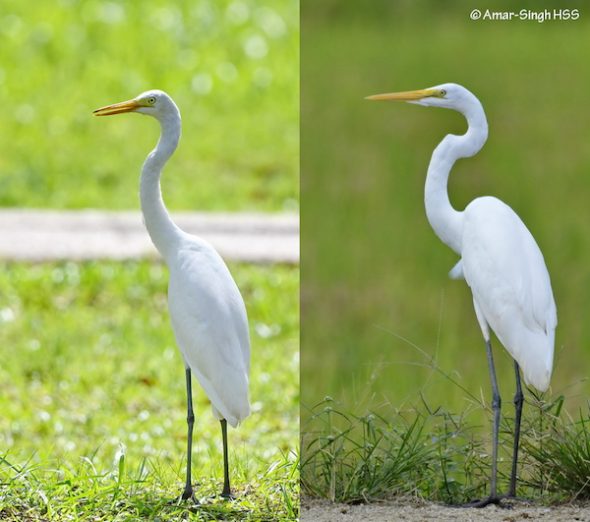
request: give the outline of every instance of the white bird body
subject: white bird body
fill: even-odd
[[[468,128],[464,135],[447,135],[434,150],[428,169],[425,188],[425,204],[428,220],[439,238],[462,257],[449,273],[452,278],[464,278],[471,290],[477,318],[485,340],[492,390],[492,408],[494,412],[491,491],[490,498],[470,504],[477,507],[500,502],[496,487],[498,443],[501,401],[497,383],[489,332],[490,327],[515,361],[516,391],[514,402],[516,407],[514,449],[509,496],[516,496],[516,477],[523,396],[520,379],[520,370],[524,375],[525,381],[541,391],[548,389],[552,371],[557,314],[549,276],[542,253],[530,232],[514,211],[499,199],[492,197],[480,197],[471,202],[463,211],[457,211],[450,204],[447,185],[451,168],[458,159],[474,156],[483,146],[488,136],[487,120],[482,105],[472,93],[460,85],[449,83],[421,90],[370,96],[372,100],[396,100],[423,105],[454,109],[462,113],[467,120]]]
[[[549,276],[542,254],[530,232],[512,209],[495,197],[480,197],[471,202],[463,213],[463,225],[461,259],[464,278],[471,289],[476,307],[503,345],[520,366],[526,382],[541,391],[547,391],[552,371],[555,329],[557,324],[556,307],[553,298]],[[485,326],[478,317],[485,337]]]
[[[455,84],[445,84],[431,89],[445,92],[445,98],[431,97],[412,100],[411,103],[453,108],[463,113],[468,122],[468,129],[465,135],[447,135],[434,150],[428,170],[425,188],[425,208],[430,223],[438,237],[462,257],[450,274],[453,278],[463,277],[472,291],[477,317],[485,339],[489,340],[489,326],[522,369],[526,382],[541,391],[547,391],[552,371],[554,344],[554,333],[557,323],[556,309],[549,276],[543,256],[533,237],[517,214],[506,204],[494,197],[478,197],[462,211],[455,210],[448,199],[447,184],[451,168],[458,159],[474,156],[483,146],[489,133],[484,111],[478,99],[465,88]]]
[[[165,164],[177,147],[181,133],[181,119],[179,110],[173,100],[162,91],[152,89],[131,100],[107,106],[93,112],[99,116],[131,112],[137,112],[155,117],[160,122],[161,132],[159,141],[144,163],[140,180],[140,197],[145,226],[154,244],[165,260],[170,272],[168,295],[169,312],[176,340],[184,361],[187,387],[187,421],[188,425],[187,478],[182,499],[192,498],[191,466],[192,435],[194,419],[191,378],[194,374],[210,400],[214,416],[221,421],[224,459],[224,484],[222,496],[231,497],[229,478],[226,422],[235,427],[249,415],[250,409],[248,396],[250,348],[247,313],[241,294],[225,263],[212,246],[202,239],[183,232],[171,219],[163,202],[160,187],[160,175]]]
[[[238,288],[219,254],[206,241],[187,235],[181,241],[173,262],[169,264],[170,274],[168,297],[171,320],[176,340],[186,365],[192,370],[210,400],[215,417],[220,420],[225,418],[234,428],[249,415],[248,382],[250,351],[246,310]]]
[[[172,222],[162,200],[159,179],[163,167],[178,145],[181,132],[181,121],[178,109],[170,97],[161,91],[148,91],[136,99],[155,97],[158,111],[153,114],[161,124],[162,133],[156,148],[148,156],[143,166],[140,183],[140,200],[146,227],[154,244],[164,258],[170,272],[168,295],[169,311],[177,343],[187,368],[191,369],[211,402],[213,412],[216,418],[225,420],[234,427],[249,415],[248,384],[250,348],[246,309],[240,293],[225,263],[212,246],[202,239],[185,233]]]

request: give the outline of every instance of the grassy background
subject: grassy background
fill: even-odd
[[[169,509],[162,505],[182,492],[186,462],[186,405],[183,367],[168,320],[166,300],[167,275],[164,265],[148,262],[99,262],[86,264],[62,263],[40,265],[2,264],[0,268],[0,344],[4,352],[0,375],[0,511],[7,519],[10,514],[42,516],[57,520],[94,516],[113,521],[116,514],[134,517],[142,513],[164,516]],[[294,518],[298,508],[297,442],[299,421],[298,272],[295,268],[233,265],[232,270],[248,305],[252,342],[251,398],[253,413],[238,429],[229,430],[230,463],[237,504],[209,505],[195,514],[195,520],[212,520],[224,513],[232,519]],[[194,384],[195,423],[193,473],[198,499],[221,492],[223,464],[219,423],[211,415],[209,402],[199,386]],[[125,454],[124,471],[119,470],[121,450]]]
[[[170,209],[235,210],[296,210],[298,206],[298,2],[294,0],[209,0],[172,2],[161,0],[138,2],[95,0],[32,3],[15,0],[2,0],[0,12],[0,99],[4,100],[0,129],[0,205],[66,208],[136,208],[138,175],[141,163],[159,135],[156,123],[135,115],[99,120],[91,117],[92,110],[109,103],[125,100],[153,87],[165,90],[177,101],[183,117],[183,141],[173,161],[174,168],[164,176],[163,190]]]
[[[489,120],[490,138],[478,156],[459,162],[453,169],[449,187],[452,204],[460,209],[477,196],[493,194],[513,207],[531,230],[544,253],[551,277],[559,315],[552,394],[566,394],[565,408],[575,412],[588,396],[590,325],[586,319],[590,305],[590,223],[587,204],[590,191],[590,126],[587,119],[589,72],[586,50],[590,35],[588,13],[584,8],[577,22],[471,22],[468,14],[473,7],[507,8],[508,2],[465,7],[461,2],[391,2],[376,0],[368,4],[325,0],[302,3],[302,400],[304,417],[309,417],[309,408],[328,395],[335,397],[345,412],[380,411],[380,407],[409,408],[424,401],[434,412],[440,405],[452,412],[473,411],[467,422],[488,428],[489,416],[469,394],[489,400],[490,391],[484,347],[466,283],[448,280],[447,274],[458,258],[435,236],[426,219],[423,206],[423,185],[432,150],[447,132],[464,133],[465,121],[458,113],[403,104],[367,102],[362,97],[374,93],[422,88],[445,82],[460,82],[481,99]],[[496,364],[506,412],[510,415],[514,381],[512,363],[496,341]],[[458,387],[433,369],[433,364],[458,382]],[[545,3],[523,2],[521,6],[542,10]]]

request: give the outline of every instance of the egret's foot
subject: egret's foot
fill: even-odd
[[[181,500],[186,500],[194,497],[194,493],[192,487],[186,487],[181,496]]]
[[[480,500],[475,500],[465,504],[464,504],[459,507],[470,508],[482,508],[494,503],[496,505],[500,508],[509,509],[513,506],[506,505],[501,503],[502,497],[496,496],[490,496]]]
[[[192,487],[187,487],[183,492],[177,502],[178,504],[187,500],[191,500],[195,505],[200,505],[200,504],[199,500],[195,497],[194,492]]]
[[[188,500],[193,504],[196,506],[200,506],[201,502],[192,494],[186,498],[184,492],[183,494],[175,498],[169,500],[166,504],[172,506],[178,506],[184,503]]]
[[[236,498],[229,489],[227,490],[224,489],[220,495],[221,498],[228,501],[232,501],[236,500]]]

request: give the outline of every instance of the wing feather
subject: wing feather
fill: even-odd
[[[466,209],[464,215],[462,258],[464,276],[486,320],[506,348],[522,368],[526,381],[542,391],[548,387],[552,369],[554,342],[554,333],[557,323],[556,309],[549,276],[542,253],[528,229],[512,209],[496,198],[485,197],[474,200]]]
[[[169,304],[172,324],[176,339],[185,361],[205,391],[212,404],[214,414],[220,418],[225,418],[230,425],[235,426],[249,415],[248,387],[250,359],[250,349],[246,309],[240,293],[226,265],[214,249],[204,241],[191,238],[178,252],[176,259],[170,265]]]

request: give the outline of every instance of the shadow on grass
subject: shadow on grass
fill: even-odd
[[[118,513],[125,513],[149,520],[177,520],[186,518],[190,515],[198,515],[198,520],[210,521],[217,520],[251,520],[260,516],[264,516],[257,507],[256,499],[249,499],[247,494],[239,493],[235,501],[226,501],[220,498],[210,497],[201,498],[198,505],[192,502],[154,496],[149,494],[141,495],[124,499],[117,502],[111,508],[111,514]]]

